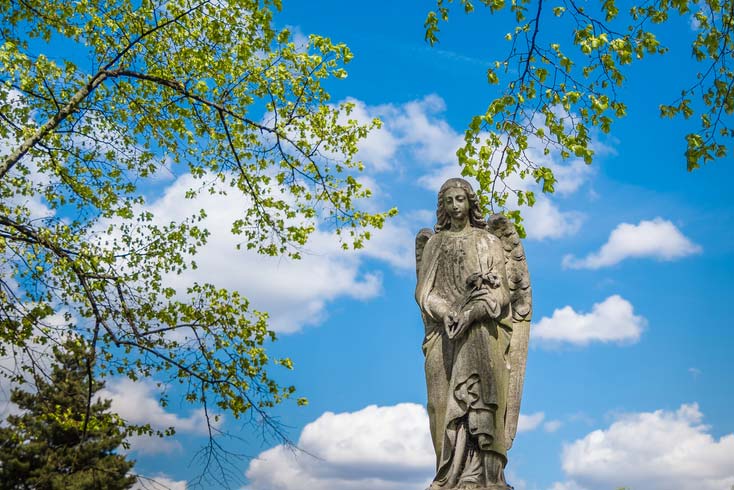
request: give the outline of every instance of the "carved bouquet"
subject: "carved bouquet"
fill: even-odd
[[[470,324],[485,318],[497,318],[500,313],[500,307],[497,300],[492,293],[492,290],[498,289],[501,285],[499,276],[491,271],[486,273],[473,273],[466,279],[467,292],[454,306],[448,316],[445,327],[448,337],[452,340],[461,334]]]

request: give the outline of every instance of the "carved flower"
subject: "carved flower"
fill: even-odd
[[[468,288],[475,290],[481,288],[484,281],[483,277],[481,273],[473,273],[467,277],[466,282]]]
[[[488,284],[491,289],[495,289],[500,287],[501,284],[499,276],[495,273],[489,272],[490,273],[486,273],[483,277],[484,283]]]

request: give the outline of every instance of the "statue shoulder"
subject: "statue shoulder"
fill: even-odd
[[[477,239],[486,241],[494,246],[498,245],[501,246],[501,240],[494,234],[488,229],[484,229],[475,227],[471,230]]]
[[[416,274],[420,276],[421,265],[423,261],[424,256],[431,257],[435,256],[435,249],[440,241],[441,240],[440,233],[434,233],[430,228],[422,228],[416,236],[415,246],[416,264]]]
[[[426,255],[432,255],[436,252],[437,248],[440,248],[441,241],[444,239],[444,235],[441,231],[436,233],[432,233],[426,240],[423,253]]]
[[[426,243],[426,247],[434,247],[440,242],[443,237],[443,232],[439,232],[431,234]]]

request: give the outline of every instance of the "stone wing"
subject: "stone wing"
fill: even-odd
[[[509,354],[510,370],[507,403],[507,414],[505,438],[508,451],[513,443],[517,430],[527,357],[530,331],[530,323],[532,312],[532,298],[529,273],[523,247],[516,229],[510,220],[502,214],[493,214],[488,220],[489,230],[502,241],[505,258],[505,263],[512,308],[513,333],[511,339]]]
[[[423,253],[424,248],[429,239],[434,233],[431,229],[427,228],[423,228],[417,233],[415,241],[416,268],[416,276],[419,273],[422,259]]]

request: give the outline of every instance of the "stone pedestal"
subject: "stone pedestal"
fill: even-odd
[[[449,490],[514,490],[513,486],[502,484],[495,484],[493,485],[480,487],[467,485],[461,485]],[[434,487],[430,487],[425,490],[434,490]]]

